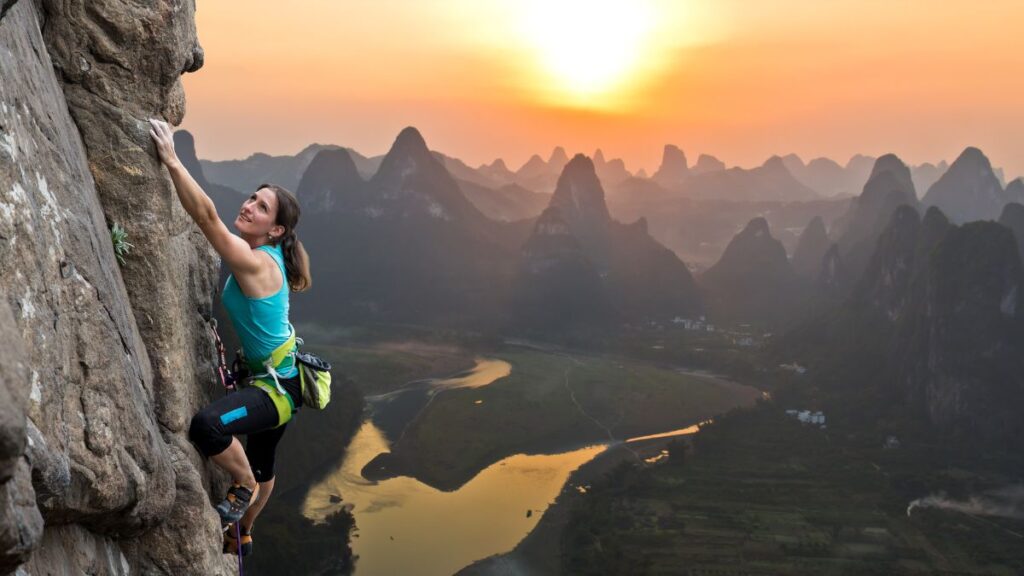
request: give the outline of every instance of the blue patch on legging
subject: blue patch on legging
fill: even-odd
[[[232,422],[247,416],[247,408],[244,406],[228,412],[220,416],[220,420],[223,425],[227,425]]]

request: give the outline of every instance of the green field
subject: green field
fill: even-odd
[[[508,347],[491,355],[511,363],[511,375],[482,388],[450,390],[437,395],[411,424],[395,447],[388,463],[390,470],[412,475],[428,484],[452,490],[472,478],[481,469],[507,456],[522,452],[556,452],[583,444],[617,440],[684,427],[739,406],[752,404],[760,394],[754,389],[635,362],[579,355],[568,355]]]
[[[978,466],[977,455],[952,456],[950,452],[915,446],[886,451],[879,444],[856,442],[834,432],[801,425],[770,403],[756,410],[721,418],[695,436],[693,453],[676,446],[668,463],[651,468],[622,467],[598,484],[574,507],[563,537],[563,572],[569,574],[851,574],[1021,574],[1024,568],[1024,521],[977,516],[937,509],[917,509],[909,518],[905,510],[912,499],[943,489],[961,497],[1013,481],[998,468]],[[1002,469],[1012,469],[1020,463],[1002,462]]]
[[[333,366],[356,384],[365,397],[390,392],[401,387],[414,380],[433,377],[443,377],[473,368],[475,353],[456,345],[427,344],[412,342],[391,341],[359,346],[342,344],[317,344],[306,347],[332,362]]]

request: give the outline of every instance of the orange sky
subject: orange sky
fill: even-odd
[[[384,153],[402,126],[418,126],[431,147],[476,165],[502,156],[514,170],[536,151],[546,156],[555,145],[589,153],[600,146],[608,157],[623,157],[630,169],[656,170],[664,143],[680,145],[693,162],[701,151],[714,154],[730,165],[754,166],[773,153],[798,152],[805,160],[825,154],[843,163],[853,154],[894,152],[910,163],[953,159],[967,145],[979,146],[1011,178],[1024,174],[1020,142],[1024,136],[1024,2],[1006,0],[880,1],[714,0],[304,0],[287,4],[265,0],[199,2],[196,25],[207,56],[203,70],[185,77],[189,111],[183,126],[196,134],[199,156],[210,159],[242,158],[255,151],[288,155],[313,142],[348,145],[367,155]]]

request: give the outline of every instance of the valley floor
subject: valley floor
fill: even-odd
[[[879,444],[866,444],[834,431],[800,424],[771,403],[757,409],[721,418],[694,437],[694,451],[685,453],[678,445],[667,463],[650,468],[618,467],[575,503],[561,540],[561,569],[568,574],[1020,574],[1024,569],[1024,521],[934,508],[917,508],[908,515],[911,500],[942,492],[951,500],[967,500],[988,490],[1006,487],[1019,463],[982,455],[909,445],[887,450]]]

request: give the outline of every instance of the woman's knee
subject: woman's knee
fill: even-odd
[[[205,409],[194,415],[190,423],[188,435],[189,440],[198,447],[205,456],[210,456],[218,454],[224,450],[230,445],[231,437],[222,431],[217,415]]]

